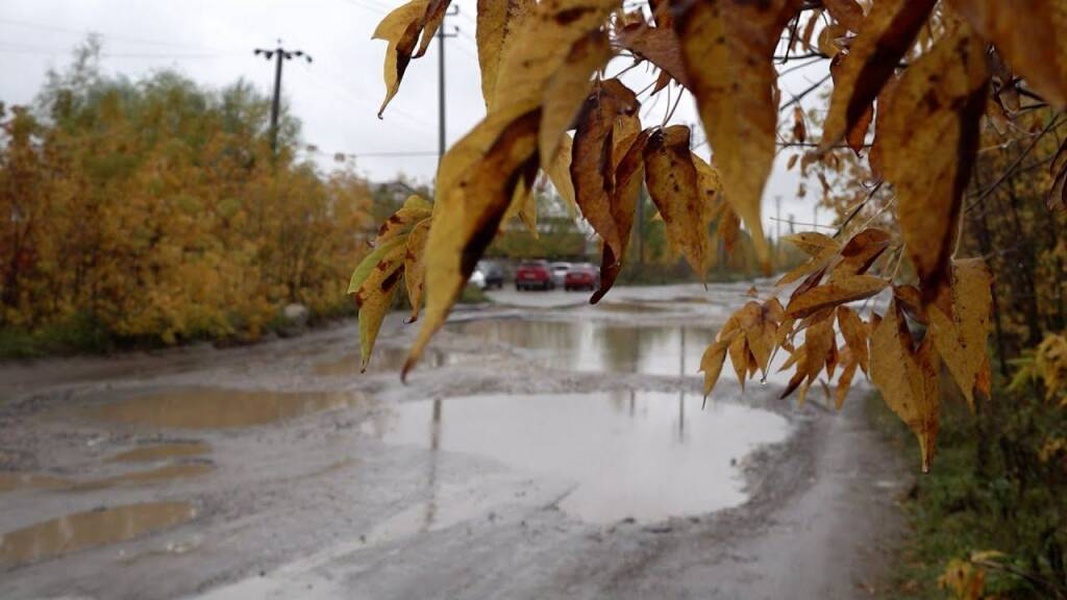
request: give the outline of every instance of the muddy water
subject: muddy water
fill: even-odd
[[[210,389],[185,389],[151,395],[133,397],[109,403],[91,411],[90,416],[111,422],[164,428],[205,429],[240,428],[281,422],[313,413],[350,407],[363,401],[363,397],[355,393],[296,393]]]
[[[208,444],[201,442],[187,442],[185,443],[170,443],[141,446],[118,454],[112,457],[108,462],[151,462],[174,458],[197,456],[209,453],[211,448]]]
[[[69,488],[73,491],[83,491],[103,489],[123,485],[147,485],[175,479],[204,475],[214,470],[214,466],[208,463],[194,463],[190,464],[176,464],[166,465],[153,469],[131,472],[108,478],[83,482]]]
[[[710,328],[679,326],[644,327],[594,320],[565,322],[559,321],[528,321],[513,319],[496,319],[449,324],[449,329],[481,339],[486,343],[504,344],[530,350],[536,360],[549,367],[589,372],[637,373],[655,375],[696,375],[702,353],[714,337],[715,330]]]
[[[171,527],[190,520],[195,516],[195,510],[190,504],[178,502],[165,502],[127,505],[107,509],[75,513],[7,533],[0,540],[0,565],[6,567],[60,555],[86,548],[129,540],[155,530]]]
[[[69,481],[64,479],[44,474],[30,473],[0,473],[0,493],[28,489],[49,489],[63,487],[69,485]]]
[[[572,481],[574,487],[559,505],[565,511],[588,522],[607,523],[630,517],[645,523],[670,517],[704,513],[741,504],[746,498],[737,463],[757,445],[782,441],[788,435],[788,422],[777,414],[728,403],[712,404],[701,411],[702,398],[696,395],[638,392],[586,394],[464,397],[399,405],[390,419],[367,425],[366,432],[389,443],[418,445],[439,452],[462,452],[489,458],[530,473]]]

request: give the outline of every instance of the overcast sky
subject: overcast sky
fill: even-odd
[[[335,152],[354,155],[357,170],[374,181],[388,180],[401,173],[429,183],[436,165],[437,127],[438,48],[436,41],[425,57],[411,62],[399,92],[380,121],[375,115],[384,93],[382,65],[386,42],[370,39],[376,25],[389,10],[403,3],[397,0],[0,0],[0,100],[10,105],[31,103],[49,68],[63,69],[70,61],[72,49],[90,32],[102,35],[104,44],[103,70],[110,74],[123,74],[134,80],[155,70],[173,68],[201,84],[219,88],[243,77],[268,94],[273,87],[273,64],[253,55],[254,48],[274,48],[280,38],[286,49],[308,52],[315,62],[289,61],[284,67],[283,92],[295,116],[302,121],[304,141],[317,147],[324,166]],[[465,134],[484,114],[476,56],[474,0],[454,0],[460,15],[448,18],[448,31],[459,30],[446,44],[447,134],[450,143]],[[764,199],[765,226],[773,235],[774,197],[782,196],[782,218],[792,212],[800,222],[812,222],[813,197],[796,200],[796,178],[783,167],[787,156],[780,156]],[[825,65],[792,73],[783,82],[784,99],[825,74]],[[646,101],[641,113],[646,125],[661,121],[668,102],[664,99]],[[673,122],[698,122],[692,98],[686,97],[674,114]],[[639,89],[649,77],[642,68],[631,71],[627,82]],[[615,62],[609,74],[625,65]],[[697,131],[693,136],[702,141],[704,133]]]

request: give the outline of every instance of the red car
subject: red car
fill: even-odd
[[[555,286],[551,277],[551,270],[548,262],[544,260],[533,260],[520,263],[515,275],[515,282],[516,290],[540,289],[545,290],[552,290]]]
[[[593,292],[600,284],[599,269],[593,265],[588,263],[584,263],[572,267],[566,274],[564,278],[564,289],[568,291],[586,289]]]

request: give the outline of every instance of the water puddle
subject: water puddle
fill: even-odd
[[[126,505],[107,509],[82,512],[43,522],[4,534],[0,541],[0,565],[7,567],[62,555],[82,549],[129,540],[153,531],[169,528],[191,520],[195,515],[195,510],[189,503],[175,502]]]
[[[713,511],[741,504],[746,500],[738,462],[757,445],[779,442],[788,436],[788,422],[777,414],[728,403],[711,403],[702,411],[700,395],[641,392],[607,392],[589,394],[514,396],[479,396],[400,404],[389,421],[368,424],[366,432],[392,444],[414,444],[433,450],[432,462],[438,451],[470,453],[499,461],[514,468],[573,481],[575,488],[560,502],[561,509],[585,521],[609,524],[628,517],[644,522]],[[432,487],[435,470],[429,469]]]
[[[355,392],[333,393],[296,393],[210,389],[186,389],[150,395],[133,397],[106,404],[90,412],[91,417],[117,423],[165,428],[196,429],[214,429],[237,428],[279,423],[314,413],[351,407],[362,402],[364,397]]]
[[[603,372],[698,376],[699,363],[704,351],[714,338],[716,329],[682,326],[665,326],[645,327],[591,320],[574,321],[531,321],[512,319],[499,319],[462,322],[448,325],[454,331],[479,338],[485,343],[501,343],[534,351],[535,359],[550,367],[587,372]]]
[[[192,463],[190,464],[172,464],[148,470],[126,473],[112,477],[79,483],[71,487],[71,491],[86,491],[110,488],[121,485],[146,485],[174,479],[198,476],[213,471],[215,467],[209,463]]]
[[[61,478],[48,475],[33,473],[20,473],[4,472],[0,474],[0,493],[29,489],[52,489],[64,487],[70,484],[68,480]]]
[[[108,462],[151,462],[174,458],[179,458],[203,455],[211,451],[210,445],[202,442],[176,442],[170,443],[147,445],[132,449],[118,454],[112,457]]]
[[[398,373],[403,366],[408,356],[408,348],[392,347],[381,347],[375,349],[374,354],[368,366],[367,373]],[[331,377],[348,377],[361,374],[361,357],[359,352],[347,354],[336,360],[320,363],[313,366],[312,372],[317,375]],[[431,348],[426,351],[419,363],[421,369],[437,368],[457,363],[458,357]]]

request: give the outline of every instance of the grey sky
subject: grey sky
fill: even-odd
[[[422,59],[412,61],[400,89],[380,121],[375,115],[384,93],[381,69],[386,42],[370,39],[376,24],[399,0],[0,0],[0,100],[10,105],[31,103],[49,67],[62,68],[69,63],[72,49],[91,31],[104,36],[103,70],[111,74],[123,74],[133,79],[162,68],[174,68],[200,83],[219,88],[243,77],[266,93],[272,88],[273,66],[251,52],[256,48],[273,48],[279,38],[287,49],[302,50],[315,58],[313,64],[291,61],[284,66],[283,89],[294,115],[302,121],[305,141],[319,149],[318,159],[326,166],[335,152],[354,155],[357,170],[373,180],[387,180],[402,172],[421,181],[431,181],[437,158],[437,42]],[[449,31],[458,26],[458,35],[446,41],[448,142],[456,141],[484,115],[474,37],[475,0],[454,0],[460,15],[448,19]],[[795,200],[796,178],[784,169],[785,156],[781,156],[764,198],[765,227],[773,233],[774,196],[782,196],[782,216],[792,213],[802,222],[811,222],[813,198]],[[825,74],[825,66],[793,72],[783,83],[784,99]],[[667,104],[665,98],[646,102],[641,114],[646,124],[660,122]],[[698,123],[691,98],[684,98],[672,121]],[[626,80],[638,90],[649,78],[640,67]],[[608,71],[616,72],[626,63],[616,61]],[[420,156],[405,156],[401,153],[427,153]]]

